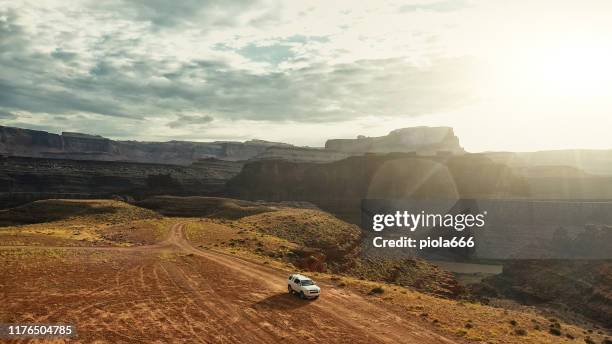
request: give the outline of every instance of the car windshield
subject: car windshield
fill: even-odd
[[[303,286],[307,286],[314,285],[314,282],[311,280],[301,280],[300,284]]]

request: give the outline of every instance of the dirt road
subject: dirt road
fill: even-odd
[[[28,263],[8,260],[1,268],[0,294],[6,302],[6,309],[0,310],[1,322],[75,323],[79,337],[73,342],[180,343],[235,343],[239,342],[262,343],[300,343],[309,342],[334,343],[455,343],[415,323],[396,312],[349,291],[324,284],[322,296],[316,301],[305,301],[286,294],[286,272],[221,253],[194,248],[185,238],[182,224],[174,224],[167,240],[157,245],[132,248],[71,248],[58,257],[51,257],[45,262]]]

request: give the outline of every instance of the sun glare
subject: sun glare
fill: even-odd
[[[509,97],[516,100],[523,99],[539,99],[543,101],[590,101],[610,95],[612,88],[612,49],[607,46],[584,42],[563,42],[562,44],[538,46],[526,46],[512,50],[511,54],[498,58],[487,72],[486,78],[490,79],[486,84],[489,92],[497,93],[496,96]]]
[[[527,60],[518,60],[517,69],[524,70],[525,76],[524,82],[526,87],[538,92],[544,96],[575,97],[589,97],[598,96],[607,91],[606,86],[611,82],[609,53],[598,47],[565,46],[554,49],[532,52],[532,57]]]

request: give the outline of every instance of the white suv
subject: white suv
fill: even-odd
[[[313,280],[305,276],[298,274],[291,274],[288,279],[288,290],[289,294],[297,294],[303,299],[311,298],[314,299],[319,298],[321,288],[317,286]]]

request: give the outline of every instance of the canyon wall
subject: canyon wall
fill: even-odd
[[[584,172],[595,175],[612,175],[612,150],[608,149],[569,149],[565,150],[558,150],[527,152],[488,152],[485,154],[494,160],[508,165],[512,167],[524,168],[545,167],[556,169],[563,166],[578,169]]]
[[[60,135],[41,131],[0,126],[0,155],[43,158],[106,161],[121,161],[183,165],[189,165],[195,161],[207,158],[235,161],[281,159],[298,162],[328,162],[337,161],[353,155],[361,155],[365,153],[413,152],[424,155],[433,155],[441,153],[461,154],[463,151],[452,129],[444,127],[436,128],[422,127],[398,129],[386,136],[351,140],[340,139],[328,140],[325,148],[297,147],[289,144],[256,140],[241,142],[228,141],[200,142],[176,141],[158,142],[118,141],[95,135],[69,132],[65,132]]]
[[[612,262],[607,260],[517,260],[505,262],[502,274],[488,278],[480,285],[476,285],[477,291],[488,296],[512,298],[522,303],[530,305],[564,305],[573,311],[600,322],[606,328],[612,327]]]
[[[465,152],[459,143],[459,139],[455,135],[453,129],[449,127],[413,127],[394,130],[385,136],[377,137],[370,137],[360,136],[356,139],[331,139],[326,142],[325,148],[329,150],[348,153],[380,153],[403,152],[415,152],[421,155],[435,155],[442,152],[453,154],[461,154]]]
[[[270,147],[260,154],[254,157],[253,160],[284,160],[294,162],[307,162],[324,163],[342,160],[352,155],[348,153],[319,148],[297,147],[291,146],[293,147]]]
[[[238,174],[242,167],[242,163],[212,159],[202,160],[190,166],[185,166],[123,162],[89,161],[19,157],[0,157],[0,207],[8,207],[39,199],[60,198],[108,198],[112,197],[141,198],[153,195],[171,194],[176,195],[212,195],[220,193],[223,189],[227,180]]]
[[[361,200],[365,198],[462,198],[526,197],[529,193],[525,179],[516,175],[504,165],[496,163],[481,155],[470,155],[446,157],[423,157],[412,154],[397,154],[355,156],[342,160],[329,163],[299,163],[280,160],[255,161],[247,163],[239,174],[228,182],[226,195],[251,200],[282,201],[308,201],[350,222],[359,223],[361,218]]]
[[[157,142],[117,141],[98,136],[77,133],[65,132],[60,135],[40,131],[0,126],[0,154],[12,156],[81,160],[112,161],[122,161],[184,165],[188,165],[197,160],[211,157],[230,161],[247,160],[263,152],[269,147],[282,146],[289,146],[286,144],[255,140],[243,142],[191,142],[181,141]]]

